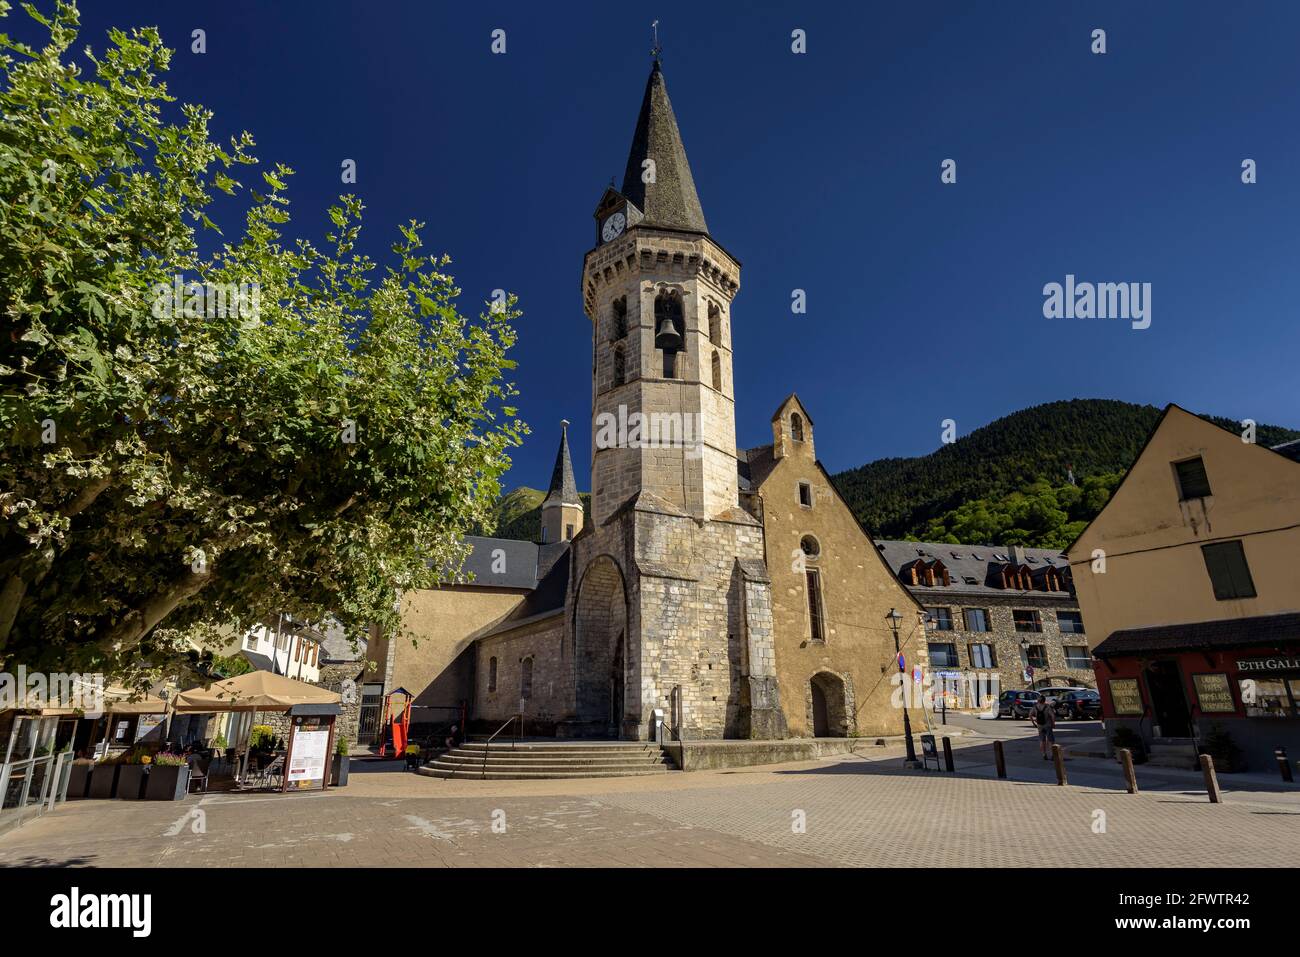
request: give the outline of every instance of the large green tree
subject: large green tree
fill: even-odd
[[[350,196],[330,210],[323,243],[285,238],[287,167],[258,171],[247,132],[223,146],[210,139],[207,110],[174,104],[161,80],[171,54],[155,30],[111,31],[104,51],[85,50],[84,70],[70,54],[79,33],[76,5],[61,1],[48,16],[24,5],[49,34],[39,49],[0,34],[0,442],[0,666],[105,672],[117,680],[141,683],[185,664],[192,643],[283,611],[311,621],[333,614],[347,627],[394,626],[396,592],[432,584],[443,569],[459,565],[464,530],[489,520],[510,449],[526,430],[509,404],[515,389],[504,380],[517,312],[512,297],[466,318],[444,258],[421,253],[420,224],[404,226],[383,268],[357,251],[362,205]],[[210,216],[241,224],[237,238],[218,237]],[[174,296],[177,280],[201,285]],[[246,295],[213,303],[222,289]]]

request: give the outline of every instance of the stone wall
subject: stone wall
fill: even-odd
[[[1067,594],[1012,593],[1003,596],[996,593],[962,594],[950,589],[917,587],[913,592],[924,607],[948,608],[954,628],[950,631],[929,631],[928,643],[955,644],[959,663],[951,668],[940,668],[931,661],[931,670],[953,670],[997,678],[999,691],[1031,688],[1024,675],[1027,658],[1019,643],[1025,637],[1031,645],[1042,645],[1048,660],[1047,669],[1036,668],[1033,687],[1046,683],[1096,688],[1096,681],[1091,662],[1084,668],[1071,667],[1065,660],[1065,645],[1088,648],[1088,635],[1061,632],[1056,611],[1079,611],[1078,603]],[[1041,632],[1017,632],[1014,621],[1014,610],[1037,610],[1042,628]],[[989,613],[990,632],[967,631],[964,611],[968,608],[986,609]],[[972,644],[991,644],[997,661],[995,669],[976,668],[971,653]],[[968,702],[963,696],[962,709],[981,706],[980,702]]]
[[[564,614],[557,614],[502,634],[490,636],[479,641],[476,646],[475,703],[473,715],[476,720],[500,723],[521,710],[536,726],[556,724],[572,714],[572,659],[565,646]],[[531,663],[531,687],[520,705],[526,659]]]

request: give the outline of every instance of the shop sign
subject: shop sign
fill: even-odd
[[[1236,705],[1231,692],[1227,673],[1212,673],[1210,674],[1196,674],[1192,676],[1200,710],[1205,713],[1230,713],[1236,711]]]
[[[1111,697],[1115,712],[1119,715],[1143,715],[1144,708],[1137,678],[1126,678],[1124,679],[1109,679],[1108,683]]]
[[[1266,672],[1300,670],[1300,656],[1276,656],[1268,657],[1237,659],[1236,664],[1237,670],[1241,672]]]

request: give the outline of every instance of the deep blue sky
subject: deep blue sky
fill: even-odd
[[[733,315],[738,441],[746,447],[770,440],[769,416],[787,392],[798,391],[815,419],[818,454],[832,472],[885,456],[924,454],[939,445],[940,419],[955,418],[961,435],[1017,408],[1068,397],[1108,397],[1299,426],[1296,308],[1300,290],[1300,3],[920,2],[900,4],[657,3],[221,2],[86,2],[84,40],[101,47],[107,25],[155,24],[178,50],[168,82],[176,96],[213,108],[217,132],[252,131],[262,160],[292,165],[295,229],[319,237],[346,158],[357,160],[370,252],[383,253],[400,221],[425,219],[430,249],[449,251],[469,309],[499,286],[518,293],[524,311],[516,353],[522,414],[534,429],[505,484],[546,485],[561,417],[569,417],[580,486],[587,488],[590,326],[580,307],[580,260],[593,241],[592,211],[610,177],[621,177],[649,65],[649,20],[659,18],[665,74],[711,233],[745,265]],[[1042,287],[1070,272],[1081,280],[1153,283],[1153,325],[1042,318]],[[790,314],[792,288],[808,290],[809,314]],[[1259,184],[1241,185],[1241,160],[1258,161]],[[939,183],[940,162],[958,160],[957,185]],[[807,30],[809,53],[790,53],[791,29]],[[1107,30],[1108,54],[1090,53],[1092,28]],[[193,28],[207,30],[207,55],[189,53]],[[490,32],[507,30],[507,55],[490,54]]]

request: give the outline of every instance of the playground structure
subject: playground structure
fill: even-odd
[[[399,687],[388,693],[385,699],[379,755],[384,758],[390,755],[400,757],[404,755],[409,738],[410,722],[414,696],[404,688]],[[394,697],[400,695],[402,699],[400,716],[394,708]]]

